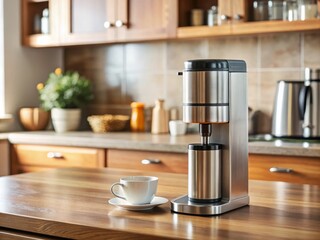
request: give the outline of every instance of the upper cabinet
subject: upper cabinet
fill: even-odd
[[[42,47],[80,45],[140,41],[179,38],[191,38],[268,33],[298,31],[320,31],[320,18],[314,18],[287,20],[279,19],[277,15],[284,12],[283,0],[268,1],[264,0],[257,1],[251,0],[162,0],[33,0],[22,0],[22,41],[25,46]],[[274,5],[275,9],[270,10],[269,1],[282,5]],[[320,8],[320,0],[317,5],[312,7]],[[292,12],[287,12],[291,17]],[[289,3],[293,1],[285,1]]]
[[[22,41],[23,45],[29,46],[38,47],[59,46],[59,6],[57,5],[57,1],[39,0],[21,0],[22,10]]]
[[[320,30],[320,19],[314,17],[309,19],[297,20],[288,19],[288,20],[279,19],[273,12],[281,13],[288,11],[295,11],[297,15],[299,10],[297,7],[295,10],[289,9],[288,5],[290,1],[281,1],[277,0],[271,1],[262,0],[258,1],[250,0],[212,0],[214,1],[200,0],[196,1],[190,0],[179,0],[177,37],[180,38],[205,37],[218,36],[268,33],[282,32],[299,31]],[[194,17],[193,11],[195,10],[201,10],[203,17],[203,23],[195,27],[192,21]],[[215,25],[208,26],[212,22],[210,22],[213,13]],[[315,5],[312,9],[320,8],[320,1],[318,1],[318,7],[315,0]],[[270,7],[272,2],[274,7]],[[307,5],[306,8],[301,9],[307,9]]]
[[[93,44],[118,42],[147,40],[166,39],[175,36],[177,25],[176,17],[177,1],[167,0],[86,0],[22,0],[23,6],[22,16],[23,22],[23,44],[34,47],[51,46],[58,46]],[[49,9],[49,19],[51,30],[48,34],[34,32],[34,22],[37,21],[38,14],[42,15],[42,11],[47,8]],[[45,44],[38,44],[43,39],[51,39]]]

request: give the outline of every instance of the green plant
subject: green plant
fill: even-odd
[[[50,73],[48,79],[45,84],[39,83],[37,87],[40,97],[41,106],[46,110],[50,110],[53,108],[79,108],[86,104],[93,99],[93,96],[91,82],[83,76],[80,76],[78,72],[67,71],[64,75],[59,67],[57,68],[54,73]]]

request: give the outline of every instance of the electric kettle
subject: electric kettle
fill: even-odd
[[[319,70],[317,70],[317,75],[313,78],[310,77],[312,74],[310,69],[306,69],[305,81],[281,80],[277,82],[277,87],[273,110],[272,127],[272,135],[276,137],[308,138],[320,138],[320,83]]]

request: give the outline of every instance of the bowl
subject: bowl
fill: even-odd
[[[50,119],[50,113],[40,108],[35,107],[32,107],[28,108],[21,108],[19,111],[19,119],[20,123],[25,130],[30,131],[35,131],[42,130],[46,129]]]
[[[128,125],[130,117],[125,115],[117,115],[106,114],[102,115],[92,115],[87,118],[88,121],[90,126],[94,132],[98,133],[109,132],[121,131],[125,129]]]

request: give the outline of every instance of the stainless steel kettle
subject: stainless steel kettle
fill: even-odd
[[[272,134],[276,137],[285,137],[308,138],[320,138],[320,80],[318,75],[314,78],[306,77],[305,81],[298,81],[282,80],[278,81],[276,94],[274,102],[272,125]]]

